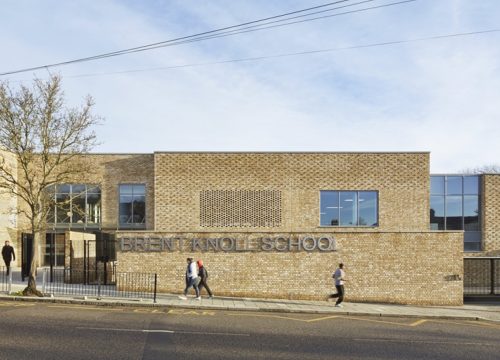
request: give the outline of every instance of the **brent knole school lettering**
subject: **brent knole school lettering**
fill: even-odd
[[[120,250],[124,252],[135,252],[196,251],[235,252],[251,252],[266,251],[289,252],[305,251],[308,252],[316,251],[325,252],[337,250],[335,238],[326,236],[324,237],[302,236],[292,237],[279,236],[277,237],[241,238],[229,237],[205,238],[167,237],[123,237],[119,238]]]

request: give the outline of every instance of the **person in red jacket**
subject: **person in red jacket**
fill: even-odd
[[[199,290],[201,291],[202,287],[204,287],[209,295],[210,298],[213,298],[213,294],[210,289],[207,283],[208,275],[208,273],[206,269],[203,265],[203,261],[198,259],[197,263],[198,267],[198,275],[200,278]]]

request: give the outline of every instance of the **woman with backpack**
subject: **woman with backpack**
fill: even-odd
[[[206,289],[209,296],[209,298],[213,298],[213,294],[210,289],[207,283],[208,276],[208,272],[207,271],[203,265],[203,261],[198,259],[197,263],[198,267],[198,275],[200,279],[199,288],[200,292],[203,286]]]

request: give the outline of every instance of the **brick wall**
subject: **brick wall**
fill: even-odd
[[[319,190],[374,190],[379,192],[379,227],[372,231],[427,231],[429,226],[429,153],[203,153],[155,153],[155,187],[156,229],[171,231],[221,231],[225,229],[200,227],[200,192],[208,190],[277,190],[281,192],[282,221],[280,226],[265,230],[274,231],[321,231],[319,224]],[[241,227],[233,226],[227,231],[257,231],[263,228]],[[349,231],[368,231],[353,226]],[[345,231],[345,228],[332,229],[331,231]]]
[[[87,155],[87,159],[95,166],[94,172],[84,177],[78,179],[79,183],[93,183],[101,185],[102,197],[102,227],[108,229],[118,228],[119,184],[146,184],[146,229],[154,229],[154,163],[152,154],[124,154],[120,155],[108,154]]]
[[[326,295],[334,291],[331,275],[340,261],[344,263],[348,281],[346,285],[347,301],[360,302],[382,302],[408,304],[460,305],[463,299],[463,281],[449,280],[452,275],[463,277],[463,266],[462,257],[463,241],[461,232],[421,233],[414,232],[338,233],[322,234],[328,235],[336,237],[337,251],[333,252],[213,252],[193,252],[186,246],[183,251],[161,252],[118,252],[118,272],[141,272],[158,273],[159,291],[181,293],[184,287],[184,278],[187,256],[203,260],[209,273],[209,284],[215,295],[324,300]],[[266,234],[230,233],[204,233],[118,233],[116,237],[181,236],[185,238],[231,236],[235,237],[262,236]]]
[[[480,255],[483,256],[500,256],[500,174],[487,174],[483,176],[483,185],[482,192],[483,196],[482,201],[482,212],[483,216],[482,221],[482,234],[484,250]]]

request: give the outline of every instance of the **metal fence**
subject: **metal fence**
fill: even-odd
[[[500,296],[500,258],[464,258],[464,296],[475,296],[486,295],[493,296],[491,295]]]
[[[49,269],[44,269],[42,285],[42,292],[46,294],[63,295],[74,295],[89,296],[98,298],[107,297],[132,298],[139,299],[152,299],[156,303],[157,287],[157,274],[147,273],[137,273],[115,272],[110,275],[102,271],[88,270],[85,271],[68,269],[52,269],[51,274]]]
[[[1,266],[0,269],[0,292],[5,292],[9,293],[11,292],[12,284],[12,270],[7,276],[7,269],[5,266]]]

